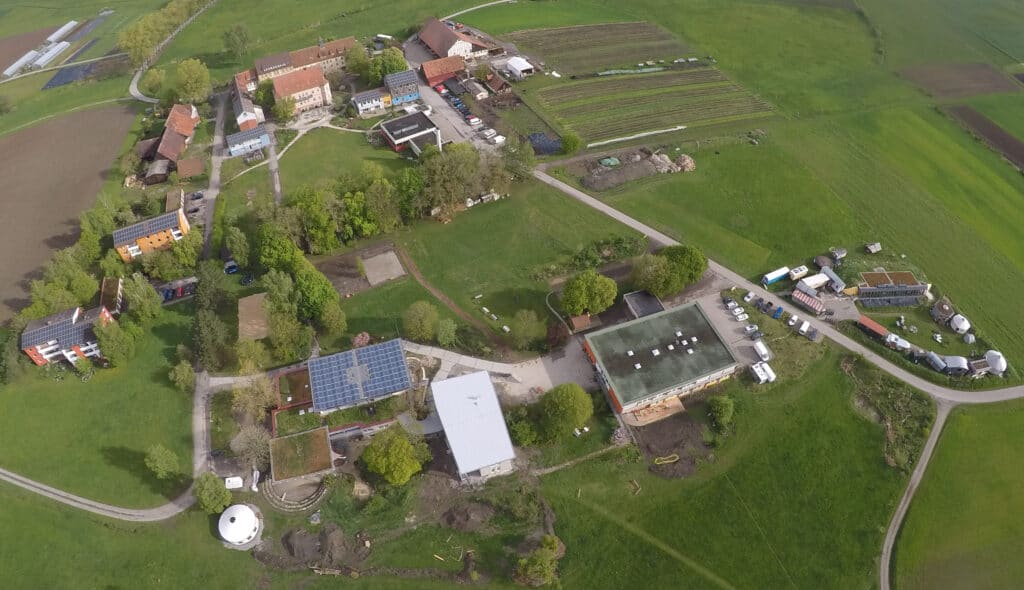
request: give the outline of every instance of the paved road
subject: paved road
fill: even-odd
[[[211,165],[209,177],[209,185],[204,194],[204,231],[203,258],[208,259],[211,253],[212,237],[215,221],[215,212],[216,202],[221,186],[220,172],[222,163],[225,158],[226,152],[224,145],[224,129],[227,106],[227,91],[218,95],[217,110],[212,150]]]
[[[443,17],[439,20],[446,20],[451,19],[466,13],[491,6],[509,3],[514,3],[518,0],[496,0],[494,1],[478,5],[458,11]]]
[[[280,205],[283,201],[283,197],[279,169],[279,159],[276,146],[276,140],[273,136],[274,129],[272,125],[267,128],[271,135],[272,139],[268,148],[268,167],[271,177],[275,202]]]

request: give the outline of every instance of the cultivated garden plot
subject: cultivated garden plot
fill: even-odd
[[[684,125],[688,127],[767,117],[773,113],[768,103],[732,82],[719,70],[712,68],[700,68],[646,74],[622,75],[578,81],[546,87],[538,92],[540,104],[561,122],[591,142]]]
[[[322,428],[287,437],[274,439],[271,444],[272,469],[274,480],[280,481],[299,476],[318,472],[330,468],[331,464],[331,451],[326,429]]]
[[[964,126],[966,130],[981,139],[993,149],[1001,154],[1018,168],[1024,169],[1024,142],[972,107],[965,105],[957,105],[946,110],[948,114]]]
[[[966,64],[930,64],[907,69],[902,74],[930,95],[940,99],[948,99],[963,98],[977,95],[1019,91],[1020,87],[1009,78],[993,66],[983,63]]]
[[[504,37],[514,43],[523,51],[533,53],[546,62],[548,68],[571,74],[594,73],[601,70],[618,66],[626,66],[651,60],[681,58],[688,52],[687,46],[661,28],[646,22],[632,22],[526,30],[510,33]]]

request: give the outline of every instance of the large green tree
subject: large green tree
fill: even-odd
[[[401,50],[394,47],[389,47],[371,59],[366,69],[366,77],[367,81],[370,86],[376,86],[380,84],[385,76],[389,74],[403,71],[408,69],[408,65]]]
[[[668,246],[656,254],[669,260],[671,274],[666,287],[670,293],[678,293],[687,286],[697,282],[708,268],[707,258],[700,248],[688,245]]]
[[[269,351],[266,346],[260,341],[245,338],[238,340],[235,347],[240,369],[238,374],[245,375],[257,372],[266,368],[271,365],[271,360]]]
[[[632,280],[638,288],[646,290],[659,298],[668,296],[672,294],[673,281],[673,270],[668,258],[649,254],[645,254],[635,263],[632,274]]]
[[[275,120],[283,124],[289,122],[295,115],[296,103],[293,97],[287,96],[276,99],[271,109],[271,112]]]
[[[338,240],[339,227],[327,207],[328,195],[327,191],[317,190],[307,185],[300,188],[289,197],[289,206],[298,211],[307,252],[311,254],[322,254],[337,248],[340,244]]]
[[[561,302],[566,312],[572,315],[579,315],[585,313],[598,314],[609,308],[615,301],[618,291],[617,283],[612,279],[599,274],[593,268],[577,274],[567,281],[563,290]]]
[[[158,479],[163,480],[170,479],[178,475],[179,464],[179,460],[174,452],[162,445],[159,444],[148,447],[144,461],[146,466]]]
[[[250,250],[248,238],[244,232],[238,227],[233,226],[228,228],[225,237],[225,244],[231,253],[232,257],[241,268],[248,268],[250,261]]]
[[[244,463],[257,469],[264,470],[270,466],[270,447],[271,435],[264,427],[255,424],[243,426],[236,437],[230,443],[231,449]]]
[[[206,472],[195,479],[193,491],[199,508],[209,514],[216,514],[222,512],[232,502],[232,494],[226,487],[224,481],[212,472]]]
[[[223,31],[223,38],[225,49],[236,57],[240,62],[248,51],[250,39],[248,28],[243,24],[237,24]]]
[[[179,99],[189,103],[196,103],[205,102],[211,91],[211,82],[209,70],[203,62],[197,59],[186,59],[179,63],[176,73],[177,84],[176,89]]]
[[[718,395],[710,397],[708,402],[711,418],[716,430],[720,432],[726,432],[732,424],[735,406],[733,398],[727,395]]]
[[[514,346],[518,349],[525,350],[532,344],[544,336],[546,331],[545,323],[538,318],[536,312],[532,310],[519,310],[515,314],[510,323],[510,336]]]
[[[429,460],[430,452],[425,442],[419,439],[413,440],[400,425],[395,425],[375,435],[360,457],[368,471],[379,475],[392,485],[403,485],[422,469],[422,464]]]
[[[291,360],[305,357],[308,353],[313,333],[312,328],[304,325],[296,319],[294,313],[272,311],[268,317],[269,331],[269,342],[276,358],[282,361]]]
[[[193,321],[193,340],[198,358],[203,367],[209,370],[218,370],[224,365],[224,353],[228,343],[228,330],[226,325],[212,309],[200,309],[196,314]]]
[[[347,70],[363,78],[367,77],[370,60],[365,48],[361,45],[357,45],[349,49],[345,55],[345,65]]]
[[[112,321],[105,324],[96,323],[93,328],[102,355],[111,365],[117,367],[126,366],[136,353],[136,337],[130,330],[126,330],[121,322]]]
[[[565,435],[585,424],[593,414],[593,402],[591,396],[579,385],[575,383],[567,383],[557,386],[545,393],[540,402],[539,422],[543,434],[549,441]]]
[[[237,412],[247,415],[257,423],[261,422],[266,416],[266,409],[278,403],[277,394],[267,377],[260,376],[250,379],[247,385],[235,387],[232,391],[232,408]]]
[[[123,284],[124,301],[127,306],[126,315],[139,325],[145,328],[149,326],[160,314],[162,310],[162,299],[160,295],[149,283],[141,273],[134,273],[133,275],[124,279]]]
[[[428,208],[439,207],[443,216],[450,217],[456,209],[467,197],[474,196],[480,192],[480,155],[470,144],[455,144],[449,146],[442,152],[426,156],[421,165],[424,182],[424,194]]]
[[[403,332],[406,337],[421,342],[428,342],[433,340],[438,321],[439,315],[437,308],[433,305],[425,301],[416,301],[403,313]]]

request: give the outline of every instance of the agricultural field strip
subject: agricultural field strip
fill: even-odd
[[[663,58],[682,57],[688,50],[687,46],[666,31],[646,22],[599,24],[516,31],[503,36],[528,52],[538,52],[550,68],[581,72],[594,72],[602,68]]]
[[[652,129],[681,124],[693,126],[728,122],[771,115],[772,110],[769,104],[732,82],[716,68],[682,72],[670,72],[584,81],[565,86],[545,88],[538,92],[540,104],[561,122],[573,128],[591,141],[615,137],[624,132],[640,129]]]

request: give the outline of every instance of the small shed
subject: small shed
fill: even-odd
[[[513,56],[506,64],[506,68],[512,78],[516,80],[522,80],[526,77],[534,75],[535,71],[534,67],[525,59],[520,56]]]
[[[477,100],[482,100],[488,97],[488,92],[482,85],[475,81],[470,80],[466,82],[465,86],[469,93]]]
[[[170,170],[170,161],[165,159],[159,159],[154,161],[148,166],[144,180],[145,184],[149,185],[162,183],[167,181]]]
[[[931,367],[935,370],[939,372],[944,372],[947,366],[945,360],[933,351],[929,351],[925,358]]]
[[[865,250],[870,254],[875,254],[881,251],[882,249],[880,242],[874,242],[865,245]]]

